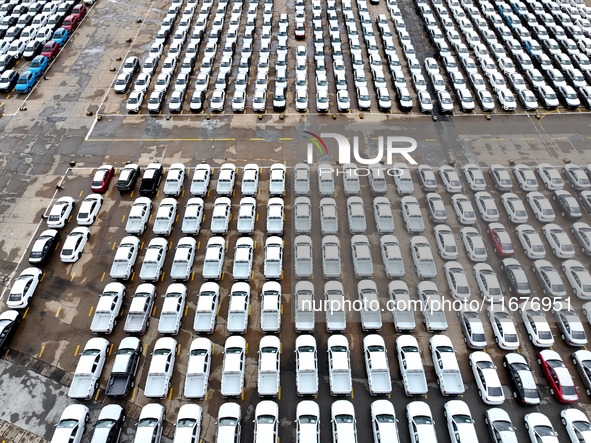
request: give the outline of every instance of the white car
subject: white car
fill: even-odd
[[[490,408],[485,411],[484,416],[485,416],[484,421],[487,426],[491,440],[497,443],[514,443],[518,442],[516,434],[516,430],[511,421],[509,414],[503,408]]]
[[[543,163],[538,165],[536,169],[539,176],[547,190],[552,191],[559,190],[564,187],[564,181],[561,176],[558,170],[553,166],[546,163]]]
[[[567,345],[575,347],[581,347],[586,345],[588,341],[583,325],[578,314],[565,303],[557,302],[552,310],[552,313],[557,324],[559,330],[561,334],[561,338]]]
[[[93,224],[97,217],[103,202],[103,196],[99,194],[89,194],[83,201],[80,206],[77,216],[77,221],[78,225],[83,226],[89,226]]]
[[[241,409],[239,404],[232,402],[226,402],[221,405],[218,412],[217,426],[216,439],[216,443],[239,442],[241,434]]]
[[[168,247],[168,242],[162,238],[153,238],[148,245],[140,273],[140,279],[150,281],[157,281],[162,274],[162,269],[165,260]]]
[[[572,443],[587,443],[591,441],[591,423],[588,417],[582,410],[574,408],[567,408],[569,409],[564,409],[560,412],[562,424],[563,424]]]
[[[567,260],[562,263],[562,270],[570,284],[575,295],[579,298],[585,300],[591,299],[591,275],[585,266],[577,260],[571,260]]]
[[[51,440],[51,443],[81,443],[85,429],[85,427],[89,420],[89,409],[87,406],[80,404],[71,404],[65,408],[61,415]]]
[[[65,263],[73,263],[80,259],[90,235],[90,230],[86,227],[77,227],[71,231],[66,238],[60,254],[60,259]]]
[[[489,169],[489,172],[493,180],[494,185],[498,192],[510,192],[512,188],[513,184],[511,177],[506,167],[499,164],[492,164]]]
[[[247,281],[251,279],[254,251],[254,241],[248,237],[241,237],[236,242],[234,257],[233,274],[233,280],[245,280]]]
[[[219,173],[216,191],[219,196],[231,197],[233,195],[234,187],[236,176],[236,166],[231,163],[224,163],[221,167]]]
[[[253,443],[278,443],[279,423],[279,410],[278,405],[276,402],[269,400],[263,400],[255,407],[254,430],[254,434]]]
[[[549,199],[540,192],[535,191],[533,192],[528,192],[526,199],[530,206],[533,212],[536,219],[537,220],[543,223],[549,223],[554,222],[555,218],[555,213],[553,209]]]
[[[224,235],[228,233],[231,214],[231,202],[229,198],[225,197],[218,197],[215,201],[211,213],[211,225],[210,227],[212,234],[219,235]]]
[[[503,297],[503,293],[497,275],[491,266],[487,263],[478,263],[473,268],[473,272],[477,282],[480,293],[484,300],[487,302],[493,303],[502,301]]]
[[[205,163],[201,163],[194,168],[194,172],[191,183],[190,193],[195,196],[203,197],[207,194],[210,180],[211,178],[211,167]]]
[[[178,241],[170,273],[171,280],[180,280],[187,281],[191,275],[196,252],[196,240],[191,237],[183,237]]]
[[[470,200],[466,195],[462,194],[454,194],[452,197],[452,205],[456,213],[458,221],[459,222],[464,225],[470,225],[475,224],[477,220],[476,215],[474,209]]]
[[[506,211],[511,221],[516,224],[527,223],[528,217],[525,207],[522,200],[514,193],[508,192],[501,195],[501,200]]]
[[[202,198],[198,197],[194,197],[189,199],[185,207],[185,211],[183,219],[182,226],[181,230],[183,234],[198,235],[200,231],[201,225],[204,215],[204,202]]]
[[[467,254],[469,258],[472,262],[482,262],[486,261],[488,256],[484,241],[481,235],[476,228],[470,227],[465,227],[460,230],[460,235],[466,249]]]
[[[257,217],[256,210],[256,202],[255,198],[251,197],[244,197],[240,200],[237,219],[237,230],[240,235],[251,235],[254,233],[256,217]]]
[[[105,287],[100,295],[99,300],[94,311],[94,315],[89,329],[96,334],[110,334],[117,323],[117,317],[119,317],[123,300],[125,297],[125,287],[120,283],[108,283]]]
[[[200,440],[200,436],[202,417],[202,410],[201,406],[194,404],[185,404],[178,410],[176,426],[173,443],[198,443]]]
[[[533,259],[541,259],[545,258],[546,253],[544,245],[538,232],[531,226],[527,224],[521,224],[516,229],[516,233],[527,257]]]
[[[147,442],[160,443],[164,426],[165,410],[162,405],[155,403],[151,403],[144,406],[141,410],[137,425],[137,428],[135,436],[134,443],[143,443]]]
[[[39,268],[33,267],[29,267],[22,271],[18,277],[14,281],[7,299],[6,304],[9,309],[22,309],[27,307],[41,279],[43,273]]]
[[[372,429],[375,443],[400,442],[395,410],[393,405],[390,401],[383,399],[376,400],[371,403],[370,410]]]
[[[213,93],[210,102],[212,112],[222,112],[224,109],[225,96],[225,92],[224,90],[216,89]]]
[[[60,197],[52,207],[47,220],[47,226],[54,229],[58,229],[64,227],[69,219],[75,203],[73,197]]]
[[[173,198],[168,197],[162,200],[157,211],[153,227],[153,231],[155,235],[160,235],[167,236],[171,234],[176,217],[178,206],[178,202]]]
[[[296,409],[296,443],[320,443],[320,410],[317,403],[311,400],[303,400],[298,403]]]
[[[145,231],[146,225],[149,219],[152,206],[152,203],[150,199],[146,197],[140,197],[134,201],[129,213],[125,229],[126,233],[141,235]]]
[[[486,190],[486,183],[483,172],[479,166],[475,164],[468,164],[463,167],[463,171],[466,179],[471,190],[477,192]]]
[[[525,414],[524,421],[524,425],[530,439],[531,443],[559,443],[558,435],[546,415],[538,412]]]
[[[337,400],[331,404],[331,423],[333,442],[348,441],[352,443],[357,443],[357,432],[354,406],[349,400]]]
[[[501,305],[490,304],[487,308],[487,314],[495,337],[495,341],[500,348],[504,350],[518,350],[520,343],[516,328],[511,316],[505,308]]]
[[[437,443],[437,438],[435,430],[435,423],[429,405],[422,401],[414,401],[407,404],[406,409],[406,416],[407,416],[411,442],[414,443]]]
[[[505,399],[502,386],[494,364],[489,354],[483,351],[474,351],[469,356],[469,363],[473,373],[480,396],[485,404],[495,405],[503,403]]]
[[[133,90],[129,95],[126,102],[126,111],[129,113],[138,113],[144,100],[145,95],[143,91],[137,90]]]
[[[281,196],[285,195],[286,177],[286,167],[282,164],[276,163],[271,166],[270,170],[269,187],[269,192],[270,196]]]
[[[267,206],[267,214],[266,227],[268,235],[283,235],[284,225],[284,203],[283,199],[278,197],[274,197],[269,199]]]
[[[439,169],[439,174],[442,180],[444,186],[448,193],[458,193],[462,191],[462,184],[460,180],[459,176],[455,169],[450,166],[441,166]]]
[[[496,222],[500,219],[499,211],[496,204],[495,199],[491,195],[491,194],[485,191],[479,191],[474,196],[476,202],[476,206],[483,221],[489,223]]]
[[[184,180],[186,167],[181,163],[176,163],[171,165],[168,171],[165,182],[163,191],[166,196],[179,196],[181,192]]]
[[[455,300],[469,300],[471,296],[470,288],[466,274],[461,264],[455,261],[450,261],[445,263],[444,268],[444,272],[449,289],[450,296]]]
[[[514,94],[508,89],[504,88],[497,91],[497,96],[501,105],[502,109],[507,112],[516,111],[516,102]]]
[[[518,184],[523,192],[530,192],[537,191],[538,183],[534,171],[528,166],[523,164],[519,164],[514,167],[513,171],[516,177]]]
[[[259,165],[250,163],[246,165],[243,169],[242,181],[241,188],[241,192],[242,196],[256,197],[258,191],[259,177]]]
[[[350,110],[350,99],[349,94],[347,90],[342,89],[337,92],[337,108],[339,112],[349,112]]]
[[[449,226],[445,225],[437,225],[434,229],[434,234],[438,248],[439,254],[443,259],[448,260],[456,260],[458,257],[458,250],[453,232]]]
[[[460,400],[451,400],[446,402],[443,409],[444,416],[446,419],[450,439],[458,443],[472,443],[478,441],[478,435],[475,428],[474,422],[471,415],[470,409],[464,401]]]
[[[542,232],[548,242],[553,253],[557,258],[564,259],[569,259],[574,258],[575,254],[573,245],[565,230],[560,226],[554,223],[543,225]]]
[[[174,283],[169,285],[164,296],[164,300],[158,327],[158,332],[162,335],[176,335],[180,330],[182,317],[184,313],[187,294],[187,290],[186,286],[180,283]]]
[[[526,302],[520,309],[521,316],[529,339],[535,347],[550,347],[554,345],[554,338],[544,313],[540,310],[535,310],[530,308],[529,303]]]

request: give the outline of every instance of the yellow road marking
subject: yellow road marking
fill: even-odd
[[[98,398],[100,392],[100,388],[98,389],[97,389],[95,397],[95,401],[99,399]]]
[[[25,319],[27,314],[29,310],[29,307],[27,307],[23,315],[23,319]]]
[[[78,351],[80,347],[80,345],[77,345],[77,347],[75,351],[74,355],[75,357],[78,353]]]
[[[56,319],[59,315],[59,312],[60,314],[62,308],[60,307],[62,306],[60,306],[57,311],[55,315]]]
[[[101,279],[101,282],[103,282],[106,272],[103,272]]]
[[[116,242],[114,242],[112,248],[112,250],[114,250],[116,245]]]
[[[122,219],[121,223],[123,223],[126,217],[126,214],[124,214]]]
[[[74,273],[73,272],[71,279],[72,282],[76,274]]]
[[[40,352],[38,356],[39,360],[42,356],[45,348],[45,345],[43,345]]]
[[[91,316],[94,308],[95,307],[91,306],[88,316],[89,317]]]
[[[113,346],[113,344],[111,344],[109,350],[108,355],[111,355],[112,350]]]
[[[40,281],[41,283],[43,281],[45,274],[46,273],[43,273],[41,278]]]

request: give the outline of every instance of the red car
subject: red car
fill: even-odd
[[[114,175],[114,167],[110,165],[103,165],[97,169],[94,175],[91,186],[91,191],[99,193],[103,193],[107,191],[109,186],[110,182]]]
[[[75,29],[79,21],[79,16],[72,14],[68,16],[67,16],[64,21],[62,25],[62,27],[68,31],[70,33]]]
[[[78,17],[80,20],[85,15],[87,11],[86,6],[82,4],[79,4],[75,6],[72,11],[72,15],[74,15]]]
[[[300,21],[297,21],[295,25],[295,38],[298,39],[304,39],[305,37],[305,23]]]
[[[508,232],[504,226],[500,223],[492,223],[488,225],[488,232],[491,239],[496,252],[498,256],[505,257],[510,257],[514,255],[515,250]]]
[[[578,395],[571,376],[565,364],[559,354],[555,351],[546,349],[538,353],[538,360],[550,389],[550,393],[561,403],[573,403],[578,401]]]
[[[56,56],[59,50],[59,44],[52,40],[50,41],[49,41],[44,45],[42,50],[41,55],[45,56],[50,61]]]

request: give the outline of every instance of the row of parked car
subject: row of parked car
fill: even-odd
[[[429,346],[438,378],[438,383],[443,395],[456,395],[465,392],[453,346],[447,336],[438,335],[431,338]],[[396,339],[396,348],[406,395],[424,394],[428,391],[418,343],[413,336],[403,335]],[[70,396],[83,395],[92,390],[102,371],[108,348],[107,340],[95,338],[88,342],[80,358],[70,390]],[[376,334],[364,337],[363,347],[369,388],[372,395],[382,395],[392,392],[387,354],[383,338]],[[157,398],[167,395],[177,346],[172,338],[162,338],[155,344],[145,389],[146,397]],[[107,386],[107,395],[124,395],[124,389],[131,389],[142,350],[138,338],[126,338],[121,342]],[[207,390],[212,348],[209,339],[197,338],[192,342],[185,384],[185,395],[189,398],[202,398]],[[570,373],[558,353],[549,349],[538,353],[537,360],[554,396],[563,403],[573,403],[578,397]],[[231,336],[225,343],[222,376],[222,394],[228,397],[242,395],[246,348],[244,338]],[[330,336],[327,344],[331,395],[351,393],[349,342],[343,335]],[[483,403],[491,405],[503,404],[505,398],[494,363],[487,352],[477,351],[470,354],[469,360]],[[303,335],[296,340],[296,383],[299,395],[316,395],[318,373],[316,340],[311,336]],[[526,360],[521,354],[511,353],[504,356],[503,365],[509,376],[515,399],[522,405],[540,404],[538,389]],[[279,365],[280,345],[278,337],[267,336],[260,339],[259,354],[258,391],[260,396],[277,395],[279,383]],[[406,406],[411,440],[415,442],[432,442],[435,437],[434,423],[428,404],[416,400]],[[443,407],[450,434],[460,441],[476,438],[469,407],[461,400],[451,400]],[[373,440],[380,443],[386,437],[399,441],[396,415],[392,404],[386,400],[376,400],[371,405]],[[80,441],[89,413],[85,405],[72,405],[65,410],[57,427],[53,442]],[[277,441],[278,410],[275,401],[263,400],[256,406],[254,441]],[[305,399],[296,408],[296,442],[305,437],[320,442],[319,409],[315,402]],[[174,441],[198,441],[202,416],[201,407],[189,403],[179,410]],[[145,438],[160,439],[164,417],[164,407],[155,404],[144,406],[140,415],[135,441],[143,442]],[[226,403],[220,407],[216,441],[223,442],[229,436],[239,442],[241,413],[238,404]],[[338,400],[331,405],[333,439],[346,432],[356,440],[354,407],[346,400]],[[119,405],[111,405],[104,408],[99,416],[99,423],[104,420],[103,426],[96,426],[95,437],[99,442],[119,435],[126,415]],[[485,422],[498,441],[509,441],[515,430],[507,412],[494,407],[485,412]],[[525,426],[533,443],[543,427],[549,427],[543,435],[559,442],[548,418],[538,412],[525,415]],[[578,409],[563,409],[561,416],[569,437],[576,441],[583,423],[590,429],[589,419]],[[584,379],[588,381],[587,365],[591,360],[591,352],[582,350],[573,353],[573,360]],[[97,368],[90,375],[86,367]],[[78,426],[72,425],[71,420],[78,420]],[[307,417],[303,420],[303,408]]]
[[[568,108],[576,108],[582,104],[591,108],[591,65],[589,59],[591,50],[584,45],[578,47],[575,41],[580,40],[590,28],[579,12],[584,6],[560,5],[553,2],[542,4],[534,2],[498,1],[493,4],[487,1],[447,1],[447,8],[441,0],[432,1],[432,9],[426,0],[417,1],[418,10],[445,71],[448,75],[462,110],[471,112],[475,107],[475,101],[467,87],[468,82],[472,86],[481,107],[485,112],[494,111],[495,103],[487,87],[487,83],[497,96],[503,110],[514,111],[518,99],[526,110],[535,110],[539,107],[538,99],[546,109],[553,109],[561,104]],[[425,69],[437,94],[448,94],[441,76],[438,62],[428,57],[425,61]],[[424,96],[429,96],[422,74],[418,72],[412,77],[421,103]],[[402,23],[398,32],[406,32]],[[462,67],[466,78],[459,72]],[[441,105],[443,111],[450,110]],[[574,24],[575,19],[581,26]]]
[[[14,2],[6,2],[4,11],[0,11],[0,36],[4,36],[0,43],[0,91],[10,93],[13,89],[19,93],[29,93],[49,65],[86,13],[86,6],[74,0],[55,0],[51,1],[41,0],[35,2],[31,1],[18,4]],[[28,69],[20,74],[13,68],[21,58],[32,60]]]

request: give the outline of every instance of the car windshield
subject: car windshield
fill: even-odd
[[[155,426],[158,422],[159,421],[155,418],[143,418],[145,419],[141,419],[138,424],[138,427],[151,427]]]
[[[58,423],[57,427],[60,428],[64,428],[71,429],[77,426],[79,422],[77,421],[79,420],[71,419],[65,419],[67,420],[62,420]]]
[[[432,425],[433,423],[431,417],[425,416],[418,416],[414,417],[414,422],[418,425]]]
[[[493,424],[494,428],[500,433],[507,432],[513,432],[514,430],[513,426],[512,425],[509,421],[505,421],[499,420],[500,421],[495,421]]]
[[[179,419],[177,422],[177,428],[186,427],[194,427],[196,423],[196,420],[191,418],[186,418],[184,419]]]
[[[96,428],[111,428],[115,425],[116,421],[112,419],[102,419],[104,420],[99,420],[96,425]]]
[[[348,423],[353,423],[353,418],[351,415],[345,414],[340,414],[335,417],[335,421],[337,424]]]

